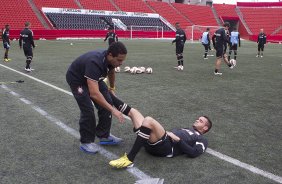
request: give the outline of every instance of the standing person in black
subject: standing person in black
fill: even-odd
[[[213,45],[216,51],[216,64],[214,74],[217,75],[223,75],[219,71],[220,68],[222,57],[224,61],[229,67],[229,68],[233,69],[234,66],[228,61],[227,55],[226,53],[227,45],[229,42],[229,40],[227,36],[227,33],[230,26],[229,22],[225,22],[223,26],[223,28],[218,29],[214,34],[212,38]]]
[[[33,50],[35,47],[33,36],[33,33],[31,29],[30,31],[30,22],[26,22],[25,24],[25,28],[21,31],[20,36],[19,42],[20,50],[23,46],[24,53],[26,57],[26,65],[25,70],[28,72],[32,72],[30,71],[35,70],[30,67],[33,57]]]
[[[113,31],[113,27],[109,27],[108,29],[108,33],[107,33],[105,38],[104,41],[105,42],[108,38],[108,42],[109,46],[114,42],[118,42],[118,38],[117,34]]]
[[[175,24],[176,30],[177,28],[176,32],[176,36],[174,40],[173,39],[172,44],[175,43],[176,43],[176,53],[178,65],[176,68],[178,69],[176,70],[182,70],[184,69],[183,62],[183,53],[184,47],[186,40],[186,36],[185,32],[181,29],[180,24],[178,22]]]
[[[264,46],[266,43],[266,34],[265,34],[263,29],[260,29],[260,32],[257,39],[258,47],[258,53],[256,57],[263,57]]]
[[[98,150],[94,143],[95,137],[96,135],[100,140],[100,144],[107,145],[115,145],[120,143],[121,139],[110,134],[112,115],[118,118],[119,122],[124,122],[124,118],[121,112],[113,107],[113,99],[110,95],[114,95],[115,85],[115,75],[114,68],[120,66],[126,58],[127,50],[124,44],[120,42],[115,42],[106,50],[97,50],[86,53],[77,58],[70,66],[66,75],[66,79],[77,102],[80,109],[80,118],[79,122],[80,142],[81,142],[80,149],[85,152],[95,154]],[[96,121],[94,111],[93,102],[98,110],[99,121],[96,127]],[[108,88],[103,80],[108,77],[110,87]]]
[[[8,53],[10,48],[10,44],[9,33],[10,27],[9,25],[5,25],[5,29],[3,30],[2,35],[3,46],[5,50],[4,57],[4,61],[7,62],[11,60],[11,59],[8,58]]]

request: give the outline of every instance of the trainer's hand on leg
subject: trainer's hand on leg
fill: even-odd
[[[124,118],[123,114],[119,111],[117,109],[113,108],[112,113],[115,117],[117,117],[120,123],[124,123]]]

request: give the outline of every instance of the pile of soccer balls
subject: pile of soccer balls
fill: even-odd
[[[143,73],[152,74],[153,70],[151,67],[148,67],[147,69],[144,67],[135,67],[135,66],[131,68],[129,66],[125,66],[127,67],[124,67],[124,72],[134,74],[141,74]],[[115,73],[116,71],[117,73],[121,72],[121,71],[120,67],[116,67],[115,69]]]

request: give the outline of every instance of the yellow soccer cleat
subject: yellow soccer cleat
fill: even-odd
[[[120,158],[119,159],[110,161],[109,163],[112,167],[119,168],[126,168],[133,167],[134,163],[129,160],[126,153],[125,152],[124,156],[123,156]]]
[[[9,61],[6,57],[4,60],[4,62],[8,62]]]

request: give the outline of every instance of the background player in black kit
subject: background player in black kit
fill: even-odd
[[[9,25],[5,25],[5,29],[3,29],[2,36],[3,46],[5,50],[4,57],[4,61],[7,62],[11,60],[11,59],[8,58],[8,53],[10,48],[10,44],[9,33],[10,27]]]
[[[127,48],[120,42],[115,42],[106,50],[101,50],[91,51],[80,56],[70,65],[66,75],[66,79],[77,102],[80,109],[80,118],[79,122],[80,142],[81,142],[80,149],[85,152],[94,154],[99,150],[93,145],[96,135],[100,140],[100,144],[109,145],[119,144],[122,140],[110,134],[112,115],[118,118],[119,122],[123,122],[124,120],[122,113],[113,107],[113,100],[111,96],[114,94],[115,84],[115,75],[114,68],[121,65],[125,59],[127,54]],[[98,110],[99,121],[97,125],[92,102],[93,102]],[[103,80],[108,77],[110,87],[108,88]]]
[[[21,31],[20,36],[19,42],[20,50],[23,46],[24,53],[26,57],[26,65],[25,69],[27,72],[31,72],[33,70],[30,66],[33,58],[33,48],[35,48],[34,40],[33,37],[33,33],[31,29],[30,31],[30,22],[26,22],[25,24],[25,28]]]
[[[226,52],[227,46],[229,42],[229,40],[227,36],[227,32],[230,26],[229,22],[225,22],[223,26],[223,28],[218,29],[214,34],[212,38],[213,45],[216,50],[216,57],[217,57],[216,61],[216,65],[214,73],[216,75],[221,75],[223,74],[219,72],[220,67],[222,58],[223,58],[225,63],[232,69],[234,67],[228,60]]]
[[[172,44],[175,43],[176,43],[176,53],[178,65],[177,69],[179,70],[183,70],[184,69],[183,62],[183,53],[184,47],[186,40],[186,35],[184,31],[180,28],[180,24],[178,23],[176,23],[175,26],[177,30],[176,31],[176,36],[174,40],[173,39]]]
[[[184,154],[189,157],[194,158],[204,153],[207,148],[208,144],[207,139],[203,135],[211,129],[212,123],[210,119],[206,116],[202,116],[197,119],[193,125],[193,128],[185,128],[175,129],[171,132],[167,131],[163,128],[161,124],[154,119],[150,117],[144,118],[137,110],[132,108],[132,110],[129,110],[129,116],[132,120],[134,127],[134,131],[137,135],[135,142],[131,150],[128,155],[126,154],[119,159],[110,161],[109,163],[112,167],[119,168],[133,167],[133,162],[137,154],[143,146],[147,152],[153,155],[161,157],[172,157]]]
[[[263,29],[260,29],[260,32],[257,39],[258,47],[258,53],[256,57],[263,57],[264,46],[266,43],[266,34],[265,34]]]
[[[109,30],[107,34],[106,35],[105,40],[104,38],[104,43],[108,38],[108,44],[110,45],[114,42],[118,42],[118,37],[116,33],[114,32],[113,31],[113,27],[109,27],[108,30]]]

